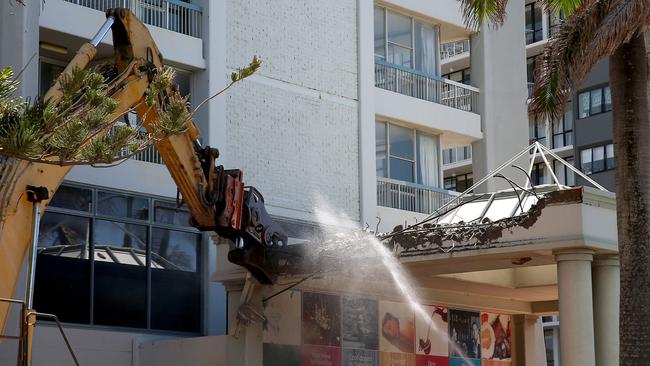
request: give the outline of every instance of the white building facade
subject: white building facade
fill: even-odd
[[[243,170],[245,182],[263,192],[267,209],[294,241],[318,239],[323,234],[318,210],[324,206],[340,215],[339,226],[370,227],[385,231],[420,220],[528,145],[526,101],[526,56],[534,46],[526,46],[528,14],[523,0],[509,2],[507,23],[501,28],[476,33],[466,29],[456,0],[335,0],[331,1],[177,0],[49,0],[43,3],[28,1],[25,7],[10,2],[1,5],[0,64],[26,69],[22,95],[38,95],[104,21],[104,8],[129,7],[147,24],[167,64],[177,69],[177,86],[196,105],[228,84],[230,72],[247,64],[254,54],[263,59],[262,69],[201,109],[196,115],[203,143],[220,149],[219,165]],[[227,263],[228,243],[187,226],[188,212],[176,206],[176,187],[153,149],[112,169],[74,168],[51,203],[43,220],[37,279],[36,302],[37,310],[59,313],[81,364],[131,366],[189,364],[266,365],[260,323],[238,339],[230,337],[246,279],[245,271]],[[436,276],[436,285],[427,289],[427,301],[442,301],[440,305],[494,311],[518,316],[520,353],[514,364],[543,365],[541,315],[554,316],[558,311],[557,268],[552,250],[540,244],[539,262],[519,268],[504,253],[481,253],[484,267],[448,258],[424,258],[418,268],[441,266],[426,276]],[[36,330],[33,365],[69,365],[69,356],[52,324],[42,323]],[[0,342],[0,361],[11,365],[15,359],[15,345]],[[98,61],[112,56],[110,36],[99,46]],[[475,191],[492,192],[508,185],[490,181]],[[331,285],[315,283],[309,288],[333,292]],[[9,25],[25,30],[19,36]],[[20,54],[10,44],[22,46]]]

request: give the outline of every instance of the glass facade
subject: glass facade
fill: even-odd
[[[391,123],[376,121],[376,171],[377,177],[390,178],[398,181],[415,183],[438,188],[440,184],[438,180],[440,167],[439,150],[439,141],[438,136]]]
[[[201,331],[202,275],[201,257],[202,235],[188,224],[189,213],[171,201],[102,189],[64,184],[55,194],[41,221],[35,287],[35,307],[44,312],[57,314],[63,322],[197,333]]]
[[[586,118],[593,115],[611,111],[612,107],[611,96],[611,90],[609,86],[603,87],[581,92],[578,95],[578,118]]]
[[[374,53],[376,58],[381,59],[391,64],[418,71],[430,75],[439,75],[438,68],[439,49],[438,40],[438,27],[383,7],[375,6],[374,11]]]
[[[613,144],[607,144],[583,149],[580,152],[581,161],[580,162],[582,171],[586,174],[591,174],[613,169],[615,168],[614,151]]]

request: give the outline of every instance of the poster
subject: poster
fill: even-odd
[[[481,355],[484,360],[483,365],[501,365],[506,366],[511,364],[512,351],[511,334],[511,316],[503,314],[481,313]],[[497,363],[484,362],[490,360],[497,362]]]
[[[303,292],[302,300],[302,335],[304,344],[341,347],[341,305],[340,296],[318,293]]]
[[[455,357],[465,357],[471,359],[481,359],[480,330],[480,313],[474,312],[450,309],[449,313],[450,356]]]
[[[424,311],[431,317],[424,319],[417,314],[415,318],[416,324],[416,354],[421,355],[441,356],[445,357],[449,356],[448,318],[448,308],[439,306],[423,306]]]
[[[415,354],[398,353],[386,352],[381,352],[380,361],[380,366],[415,366]]]
[[[311,346],[306,345],[302,347],[301,360],[301,366],[341,366],[341,349],[337,347]]]
[[[380,350],[387,352],[415,353],[415,330],[414,313],[409,304],[386,301],[380,301],[378,322],[380,333]]]
[[[301,366],[301,352],[299,346],[283,345],[265,343],[263,346],[263,366]]]
[[[354,297],[342,297],[342,346],[346,348],[367,349],[374,350],[378,350],[378,304],[376,300],[366,299]]]
[[[420,355],[416,355],[416,366],[449,366],[449,358],[447,357],[440,356]]]
[[[466,359],[455,357],[451,357],[449,360],[449,365],[452,366],[482,366],[481,364],[481,360],[479,359]]]
[[[263,326],[263,342],[268,343],[291,345],[300,345],[301,292],[297,290],[291,290],[283,293],[275,297],[264,303],[265,306],[263,311],[265,318]]]
[[[356,349],[343,349],[342,354],[342,366],[379,366],[379,352],[377,351],[366,350]]]

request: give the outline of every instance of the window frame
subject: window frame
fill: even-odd
[[[91,190],[91,206],[89,211],[80,211],[48,205],[47,212],[71,216],[89,219],[88,240],[87,244],[89,248],[88,263],[90,270],[89,276],[90,288],[89,292],[90,296],[89,321],[85,323],[69,323],[82,327],[118,329],[148,333],[182,334],[195,335],[205,333],[205,315],[207,283],[206,270],[207,263],[206,259],[208,251],[206,235],[188,224],[180,225],[162,223],[155,220],[155,201],[172,202],[173,198],[148,194],[143,194],[112,188],[78,183],[65,180],[61,185],[78,189]],[[146,231],[146,261],[145,265],[146,277],[146,327],[135,327],[115,325],[96,324],[95,319],[95,248],[96,244],[94,238],[97,221],[102,221],[144,226]],[[153,229],[160,229],[183,232],[197,235],[196,268],[195,272],[199,279],[197,285],[200,289],[199,304],[199,328],[196,332],[192,331],[171,330],[152,328],[152,268],[150,264],[153,251]],[[100,191],[120,195],[131,196],[148,200],[148,210],[147,219],[140,219],[125,217],[117,217],[99,213],[98,196]]]
[[[530,135],[531,130],[530,128],[531,122],[529,118],[529,144],[533,144],[535,142],[539,142],[543,145],[548,147],[547,142],[548,137],[546,132],[546,124],[544,120],[540,118],[536,117],[531,117],[533,118],[532,122],[533,130],[533,136]],[[543,136],[540,136],[540,131],[543,131]]]
[[[435,52],[435,64],[436,74],[429,76],[440,77],[441,69],[441,60],[440,53],[441,49],[440,34],[440,23],[432,23],[430,20],[402,12],[385,5],[374,4],[372,9],[380,9],[383,11],[384,21],[384,55],[379,55],[374,52],[374,43],[373,46],[373,53],[375,60],[379,59],[388,64],[425,74],[421,71],[417,70],[415,65],[416,59],[415,28],[415,22],[417,21],[434,28],[436,33],[436,44],[437,52]],[[388,26],[388,12],[392,12],[398,15],[410,18],[411,40],[411,66],[409,67],[388,62],[388,44],[391,43],[399,47],[407,48],[405,46],[389,41]],[[373,40],[374,38],[374,28],[373,30]],[[373,27],[374,25],[374,18],[373,20]]]
[[[567,120],[573,116],[569,113],[563,113],[561,119],[555,121],[551,121],[551,134],[552,136],[551,141],[551,145],[553,149],[566,147],[573,145],[574,141],[574,124],[571,120],[571,129],[567,129]],[[556,122],[560,122],[561,120],[562,126],[562,132],[556,133],[554,127]],[[555,141],[557,136],[562,136],[562,145],[557,147]],[[567,136],[570,132],[571,142],[567,143],[568,139]]]
[[[418,143],[417,136],[418,132],[430,135],[437,138],[437,149],[436,153],[438,157],[439,165],[439,169],[443,164],[443,155],[441,152],[439,135],[431,132],[414,128],[410,126],[385,120],[375,120],[377,127],[377,123],[383,124],[385,133],[386,149],[386,153],[384,157],[386,160],[386,176],[381,178],[391,179],[397,181],[413,184],[421,184],[417,182],[419,162],[417,156]],[[398,127],[407,129],[411,131],[413,139],[413,161],[399,156],[391,155],[390,138],[390,126],[392,125]],[[414,163],[413,164],[412,175],[412,181],[404,181],[391,177],[391,166],[390,159],[394,158]],[[433,188],[440,188],[442,181],[439,178],[438,186]],[[375,142],[375,149],[376,147],[376,140]]]
[[[473,172],[469,172],[462,174],[458,174],[447,177],[444,178],[443,187],[445,190],[454,191],[461,193],[470,188],[473,184]],[[459,177],[463,177],[465,184],[465,189],[461,191],[458,190],[459,182]],[[452,182],[453,185],[447,186],[447,182]],[[471,184],[466,183],[471,180]]]
[[[609,90],[610,100],[611,101],[611,88],[610,84],[601,84],[601,85],[593,87],[580,90],[577,94],[577,100],[576,119],[583,119],[587,118],[612,111],[612,107],[611,103],[607,106],[606,101],[606,90]],[[600,111],[592,112],[592,93],[597,92],[595,91],[600,91]],[[588,95],[588,104],[587,108],[588,112],[585,116],[581,116],[581,107],[583,107],[581,104],[581,96],[586,94]]]
[[[472,68],[468,67],[463,69],[450,72],[441,76],[443,78],[458,82],[467,85],[471,85],[471,69]],[[453,80],[451,77],[452,74],[458,74],[456,73],[460,73],[461,77],[460,81]]]
[[[524,9],[525,33],[526,31],[525,39],[526,45],[529,45],[538,42],[542,41],[544,38],[543,30],[544,32],[543,23],[544,11],[537,1],[525,4]],[[536,19],[535,14],[535,9],[539,9],[539,13],[541,14],[540,21],[540,29],[535,29],[538,24],[535,20]],[[526,16],[526,11],[529,6],[531,9],[532,23],[527,23]],[[531,32],[528,31],[529,24],[531,25]],[[532,37],[529,38],[528,34],[532,34]],[[537,39],[539,35],[539,39]]]
[[[615,169],[616,165],[615,160],[615,152],[613,146],[613,142],[609,141],[610,142],[601,143],[590,145],[586,147],[581,147],[579,155],[580,157],[580,170],[587,175],[591,175],[608,171]],[[602,158],[603,169],[601,170],[594,171],[594,150],[598,148],[603,148],[603,160]],[[589,155],[591,159],[590,163],[590,170],[586,171],[583,166],[583,152],[586,152],[589,151]],[[608,157],[608,148],[610,145],[612,146],[611,151],[613,155]],[[613,158],[611,164],[608,163],[608,159]]]

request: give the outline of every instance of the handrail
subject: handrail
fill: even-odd
[[[105,11],[111,8],[117,8],[121,7],[128,8],[136,14],[143,22],[147,24],[190,36],[200,38],[202,37],[202,19],[203,11],[201,6],[187,2],[178,0],[64,0],[64,1],[88,8],[101,11]]]
[[[378,181],[386,182],[387,183],[397,184],[409,187],[431,191],[435,192],[444,193],[452,195],[459,195],[459,192],[446,190],[442,188],[429,186],[412,182],[402,181],[384,177],[377,177]]]
[[[9,336],[0,334],[0,339],[8,339],[17,340],[23,343],[26,339],[30,339],[26,342],[31,342],[31,338],[27,333],[27,328],[36,326],[36,319],[32,324],[29,320],[33,315],[37,319],[38,317],[51,319],[54,320],[70,354],[76,366],[80,366],[79,362],[58,318],[56,315],[47,313],[40,313],[33,310],[29,310],[25,311],[25,301],[16,299],[0,297],[0,302],[2,302],[21,305],[21,314],[23,318],[21,324],[19,336]],[[29,353],[32,348],[30,344],[24,344],[18,351],[19,365],[25,362],[25,357],[29,357],[29,355],[23,353],[26,349]]]
[[[452,108],[474,113],[478,113],[479,96],[480,90],[474,87],[420,71],[407,68],[403,66],[391,64],[382,59],[375,58],[375,86],[387,90],[419,99],[447,106]]]
[[[397,69],[403,71],[439,81],[445,81],[445,80],[449,81],[449,80],[436,75],[413,69],[396,64],[390,63],[380,58],[375,57],[375,63],[381,65]]]

